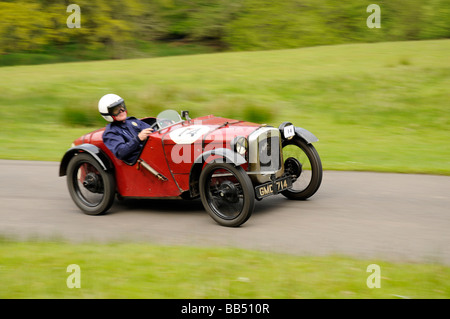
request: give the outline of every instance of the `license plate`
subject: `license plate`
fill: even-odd
[[[290,177],[286,177],[275,180],[274,182],[268,182],[259,186],[255,187],[255,194],[258,199],[260,199],[271,195],[276,194],[289,188],[292,186],[292,181]]]

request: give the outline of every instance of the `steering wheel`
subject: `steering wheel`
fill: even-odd
[[[158,122],[153,123],[150,127],[153,131],[155,131],[159,129],[159,127],[158,129],[159,125]]]
[[[175,123],[175,121],[168,119],[159,119],[161,120],[157,120],[154,124],[152,124],[150,128],[152,128],[154,130],[158,130],[168,126]]]

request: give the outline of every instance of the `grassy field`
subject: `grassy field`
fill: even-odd
[[[214,52],[213,48],[196,44],[190,44],[177,42],[165,43],[154,42],[150,43],[143,41],[135,41],[131,47],[122,47],[118,50],[100,48],[96,50],[86,48],[79,45],[66,45],[62,47],[50,47],[42,52],[11,53],[0,55],[0,67],[6,66],[29,65],[47,64],[71,62],[92,61],[113,59],[119,53],[121,59],[129,59],[133,58],[170,56],[206,53]]]
[[[450,175],[450,107],[449,103],[450,71],[450,40],[345,45],[274,51],[223,53],[144,59],[64,63],[47,65],[0,67],[0,103],[2,107],[0,131],[0,159],[14,159],[59,161],[73,140],[82,134],[106,124],[97,111],[97,100],[104,94],[113,92],[125,97],[131,115],[139,117],[155,115],[164,108],[189,109],[192,117],[209,114],[277,125],[288,120],[313,132],[321,139],[316,145],[326,169],[429,173]],[[70,244],[62,242],[20,242],[0,240],[0,298],[450,298],[450,267],[436,264],[408,264],[390,263],[380,260],[363,260],[337,256],[321,257],[280,255],[236,249],[172,247],[125,243],[107,244]],[[66,287],[67,267],[71,264],[79,264],[82,273],[80,290]],[[369,289],[366,284],[368,264],[378,264],[381,268],[381,288]]]
[[[0,128],[0,158],[59,161],[73,140],[80,135],[106,124],[97,112],[97,101],[103,94],[114,92],[125,98],[131,114],[138,117],[155,115],[164,108],[189,109],[192,117],[208,114],[267,123],[278,126],[282,121],[288,120],[313,132],[320,140],[316,146],[322,158],[324,169],[386,171],[441,174],[450,175],[450,122],[449,88],[450,84],[450,40],[344,45],[273,51],[222,53],[143,59],[65,63],[48,65],[0,67],[0,103],[2,107],[2,124]]]
[[[434,264],[411,264],[390,263],[378,260],[363,260],[338,256],[320,257],[283,255],[227,248],[204,248],[161,246],[133,243],[95,244],[91,243],[71,244],[60,242],[10,242],[3,239],[0,243],[0,298],[154,298],[169,299],[248,298],[283,299],[313,298],[450,298],[450,267]],[[369,288],[366,281],[372,273],[366,270],[371,263],[380,266],[380,288]],[[80,288],[68,288],[67,279],[74,271],[67,272],[67,267],[73,264],[80,266]]]

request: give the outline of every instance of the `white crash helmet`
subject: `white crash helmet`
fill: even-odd
[[[124,108],[125,112],[127,111],[124,100],[119,96],[115,94],[106,94],[99,100],[98,107],[99,111],[103,118],[109,122],[113,122],[114,121],[116,116],[120,114],[120,110],[117,114],[117,110],[121,108]]]

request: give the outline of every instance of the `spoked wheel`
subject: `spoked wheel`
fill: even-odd
[[[115,182],[114,177],[111,173],[104,171],[96,160],[88,154],[78,154],[71,159],[68,165],[67,174],[67,183],[70,195],[77,206],[85,213],[89,215],[97,215],[106,212],[112,206],[115,195]]]
[[[320,158],[316,150],[312,144],[308,144],[297,136],[289,140],[284,141],[282,150],[283,152],[284,165],[286,173],[295,176],[292,188],[282,192],[283,195],[290,199],[304,200],[314,195],[320,186],[322,179],[322,166]]]
[[[223,226],[236,227],[241,225],[249,219],[253,211],[255,198],[253,187],[249,177],[241,167],[226,163],[213,163],[206,165],[200,176],[199,187],[200,185],[200,196],[205,209],[216,222]]]

